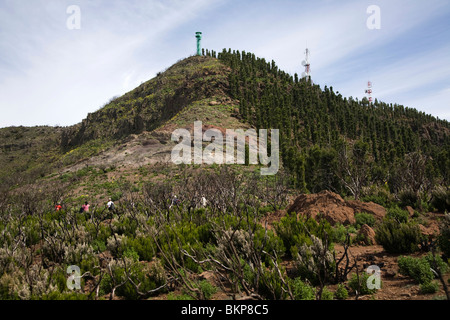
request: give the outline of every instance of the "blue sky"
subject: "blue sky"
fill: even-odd
[[[227,48],[252,52],[257,56],[276,61],[280,68],[292,74],[304,72],[301,63],[306,45],[311,50],[312,78],[317,85],[332,87],[346,97],[363,98],[368,79],[373,82],[374,98],[389,103],[401,104],[450,121],[450,3],[446,0],[415,1],[341,0],[300,1],[296,0],[172,0],[168,1],[140,0],[122,1],[114,0],[0,0],[0,127],[16,125],[73,125],[101,107],[112,97],[124,94],[179,60],[196,53],[195,31],[203,31],[203,47],[218,51]],[[371,5],[376,5],[381,9],[380,29],[369,29],[366,23],[370,16],[366,9]],[[80,29],[70,30],[66,21],[72,16],[66,10],[71,4],[80,7]]]

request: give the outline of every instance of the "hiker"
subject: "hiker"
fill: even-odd
[[[83,212],[89,212],[89,208],[90,206],[88,202],[86,201],[84,205],[82,206]]]
[[[62,210],[62,207],[60,203],[58,203],[55,207],[56,211],[58,211]]]
[[[108,201],[107,206],[109,211],[113,211],[115,208],[114,202],[113,202],[111,198],[109,198],[109,203]]]
[[[175,194],[172,200],[171,204],[169,208],[170,210],[174,205],[178,206],[178,205],[181,201],[178,199],[176,195]]]
[[[201,199],[201,204],[203,208],[206,208],[207,204],[207,201],[205,197],[203,195]]]

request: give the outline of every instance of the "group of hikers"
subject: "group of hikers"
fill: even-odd
[[[169,207],[170,210],[173,206],[177,206],[182,203],[181,202],[181,201],[175,194],[172,199],[171,204]],[[207,205],[207,201],[205,197],[203,195],[200,202],[200,203],[203,208],[205,208]]]
[[[88,213],[90,209],[90,205],[87,200],[81,207],[80,206],[79,213]],[[171,203],[169,209],[170,209],[174,206],[179,206],[177,205],[181,204],[181,200],[175,195],[174,195],[171,201]],[[109,200],[106,205],[107,209],[110,211],[114,211],[115,209],[115,205],[111,198],[109,198]],[[206,207],[207,203],[206,197],[202,197],[201,199],[201,203],[202,207]],[[57,211],[61,211],[62,209],[62,205],[60,202],[55,205],[55,210]]]
[[[90,205],[88,201],[84,201],[86,202],[80,207],[79,212],[80,213],[88,213],[90,209]],[[109,200],[106,205],[109,211],[113,211],[115,209],[115,205],[111,198],[109,198]],[[57,211],[61,211],[62,209],[62,205],[60,202],[55,205],[55,210]]]

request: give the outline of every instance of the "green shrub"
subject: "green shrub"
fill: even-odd
[[[167,295],[167,300],[195,300],[194,298],[189,295],[184,293],[176,295],[175,293],[171,292]]]
[[[300,247],[295,260],[297,269],[296,272],[302,279],[307,279],[311,284],[316,286],[320,284],[320,277],[326,275],[331,278],[335,272],[336,262],[333,258],[333,254],[329,247],[325,247],[324,243],[318,238],[312,235],[311,239],[313,244],[309,245],[304,244]],[[325,279],[326,282],[332,279]]]
[[[436,281],[432,281],[430,282],[424,283],[419,286],[420,293],[425,294],[432,294],[436,293],[439,289],[439,285]]]
[[[315,300],[315,289],[302,281],[300,277],[298,277],[293,280],[291,280],[291,289],[295,300]]]
[[[371,294],[375,293],[377,290],[376,288],[372,289],[368,289],[367,282],[368,280],[371,275],[365,272],[364,272],[359,275],[359,276],[355,273],[353,273],[351,278],[348,283],[349,287],[355,292],[359,292],[357,293],[361,295]]]
[[[356,214],[355,215],[355,221],[356,219],[355,227],[359,229],[362,225],[366,224],[371,227],[373,227],[374,226],[376,221],[374,216],[372,214],[366,213],[358,213]]]
[[[398,196],[400,200],[402,208],[403,207],[409,206],[414,207],[417,205],[419,199],[415,192],[411,190],[407,189],[400,191],[398,195]]]
[[[446,274],[447,273],[449,269],[449,265],[442,259],[440,255],[436,254],[435,254],[433,258],[433,255],[430,251],[424,258],[428,263],[432,269],[434,269],[439,268],[439,269],[442,274]]]
[[[199,282],[199,287],[205,299],[208,300],[217,292],[217,288],[210,283],[210,282],[206,280],[203,280]]]
[[[106,245],[105,241],[103,241],[99,239],[96,239],[92,241],[92,247],[94,251],[94,252],[99,253],[106,251]]]
[[[440,225],[440,233],[438,237],[438,244],[440,248],[444,254],[446,258],[450,258],[450,213],[447,213],[444,217]]]
[[[128,273],[132,281],[139,286],[139,291],[143,293],[157,288],[163,285],[166,281],[163,266],[159,263],[155,263],[150,268],[147,264],[133,263],[129,258],[125,258],[127,260]],[[127,281],[127,275],[124,263],[120,260],[114,262],[112,266],[112,270],[116,284],[119,283],[125,282],[125,284],[116,289],[116,294],[128,300],[135,300],[141,298],[138,294],[133,284],[129,281]],[[105,274],[100,285],[101,294],[109,294],[114,286],[113,280],[109,274]]]
[[[275,268],[270,268],[263,266],[263,273],[259,279],[257,277],[258,285],[258,294],[259,294],[266,299],[275,300],[281,300],[286,298],[286,294],[283,290],[283,285]]]
[[[133,247],[127,247],[123,253],[123,257],[129,258],[130,259],[135,262],[138,262],[139,260],[139,254],[135,251]]]
[[[322,291],[321,300],[334,300],[334,293],[331,291],[326,287],[324,287]]]
[[[154,256],[155,256],[156,250],[156,246],[153,240],[150,236],[148,237],[141,236],[132,239],[128,238],[126,240],[126,246],[134,251],[138,256],[140,261],[151,261]]]
[[[433,190],[432,193],[431,205],[436,209],[441,212],[450,211],[450,189],[445,188],[441,186]]]
[[[386,216],[388,218],[390,218],[397,221],[401,223],[407,223],[409,219],[409,213],[405,210],[403,210],[398,207],[391,207],[393,208],[388,208]]]
[[[344,300],[348,298],[348,291],[343,284],[338,284],[337,288],[335,292],[335,295],[336,299],[340,300]]]
[[[426,259],[427,258],[415,258],[407,256],[403,256],[398,259],[398,263],[399,269],[400,274],[411,277],[420,284],[429,283],[435,278],[431,270],[430,265]]]
[[[343,243],[345,242],[347,238],[347,234],[356,233],[356,230],[354,226],[346,226],[339,224],[338,224],[333,227],[333,232],[328,240],[337,243]],[[352,242],[353,238],[350,238],[350,244],[352,244]]]
[[[20,300],[20,297],[16,287],[16,280],[10,275],[6,273],[4,273],[0,278],[0,300]]]
[[[35,297],[32,299],[41,300],[47,300],[60,301],[65,300],[63,301],[82,300],[88,300],[88,295],[84,294],[85,293],[73,292],[63,292],[63,293],[56,291],[54,291],[50,293],[40,297]]]
[[[277,235],[283,242],[286,251],[286,255],[289,257],[295,256],[295,254],[303,244],[311,245],[312,244],[310,235],[314,235],[321,239],[323,239],[326,232],[332,238],[334,233],[332,226],[327,221],[323,220],[319,222],[311,218],[307,219],[302,217],[298,219],[296,213],[291,213],[281,219],[280,222],[273,224]]]
[[[390,253],[411,253],[417,251],[419,247],[418,246],[422,240],[422,236],[418,225],[411,222],[405,223],[400,223],[392,219],[387,218],[383,222],[376,231],[375,239],[378,244],[382,245],[385,250]]]
[[[284,254],[285,250],[284,244],[280,238],[276,236],[272,230],[266,230],[261,225],[256,225],[257,229],[254,233],[253,242],[254,247],[258,250],[261,248],[266,252],[270,253],[271,255],[275,252],[278,257],[282,256]],[[269,255],[265,254],[261,257],[262,262],[268,265],[271,263],[271,259]]]
[[[363,196],[361,200],[365,202],[373,202],[382,206],[386,208],[389,207],[393,200],[393,196],[392,195],[389,191],[387,186],[386,185],[384,186],[371,186],[369,190],[365,193],[368,195]]]

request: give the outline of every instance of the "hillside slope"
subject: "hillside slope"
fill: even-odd
[[[132,300],[155,299],[259,299],[268,300],[357,299],[443,299],[447,287],[436,282],[448,283],[449,271],[443,264],[449,257],[450,214],[450,192],[448,186],[450,168],[449,123],[404,107],[377,102],[375,106],[343,97],[329,88],[322,89],[278,70],[274,62],[269,63],[251,54],[227,51],[218,54],[207,51],[207,57],[188,57],[126,95],[115,99],[76,125],[65,128],[3,128],[0,132],[0,299],[127,299]],[[196,120],[202,121],[205,129],[279,128],[283,167],[275,176],[261,176],[259,165],[175,165],[169,161],[172,148],[171,134],[176,129],[191,129]],[[382,277],[382,287],[367,289],[368,266],[379,266]],[[430,282],[416,282],[417,277],[399,265],[408,254],[408,268],[421,264]],[[429,248],[436,245],[443,260],[433,259],[444,275],[440,280],[433,279]],[[68,266],[78,266],[83,276],[76,291],[68,286]],[[112,211],[106,206],[110,198],[116,204]]]
[[[119,165],[123,164],[135,167],[145,163],[154,163],[162,159],[171,150],[170,137],[176,125],[187,126],[197,120],[203,121],[205,125],[221,123],[228,128],[242,128],[247,126],[230,116],[236,114],[234,106],[237,104],[228,95],[229,88],[228,81],[229,68],[214,58],[193,56],[180,61],[153,79],[146,82],[123,96],[114,99],[97,111],[89,114],[83,121],[73,126],[62,128],[43,127],[29,128],[4,128],[0,130],[0,183],[9,186],[17,185],[22,181],[31,182],[53,171],[63,172],[76,170],[87,165]]]
[[[12,186],[11,177],[19,181],[32,181],[53,171],[62,172],[78,170],[89,165],[121,165],[135,167],[167,160],[173,145],[169,138],[174,129],[192,126],[194,120],[201,120],[204,124],[227,128],[278,128],[281,132],[281,153],[283,165],[292,173],[293,185],[305,191],[317,192],[328,188],[339,193],[347,193],[345,177],[339,177],[341,154],[350,154],[349,165],[357,168],[354,146],[360,147],[363,151],[359,165],[367,166],[367,185],[390,183],[392,191],[396,192],[406,186],[402,179],[406,156],[417,153],[426,158],[426,172],[430,185],[439,184],[448,185],[450,161],[450,124],[410,108],[376,101],[373,107],[366,102],[343,97],[332,89],[309,84],[278,69],[274,61],[268,62],[250,53],[226,50],[218,54],[207,50],[207,56],[195,56],[184,59],[128,93],[111,101],[78,124],[64,128],[3,128],[0,133],[0,180],[4,185]],[[28,132],[24,139],[16,135],[20,132]]]
[[[64,131],[62,137],[62,147],[66,149],[74,147],[95,139],[119,139],[134,134],[155,130],[173,117],[185,107],[196,101],[214,97],[224,97],[228,88],[227,74],[230,70],[214,58],[195,56],[182,60],[155,78],[141,85],[127,94],[113,100],[104,107],[96,112],[90,114],[79,124]]]

